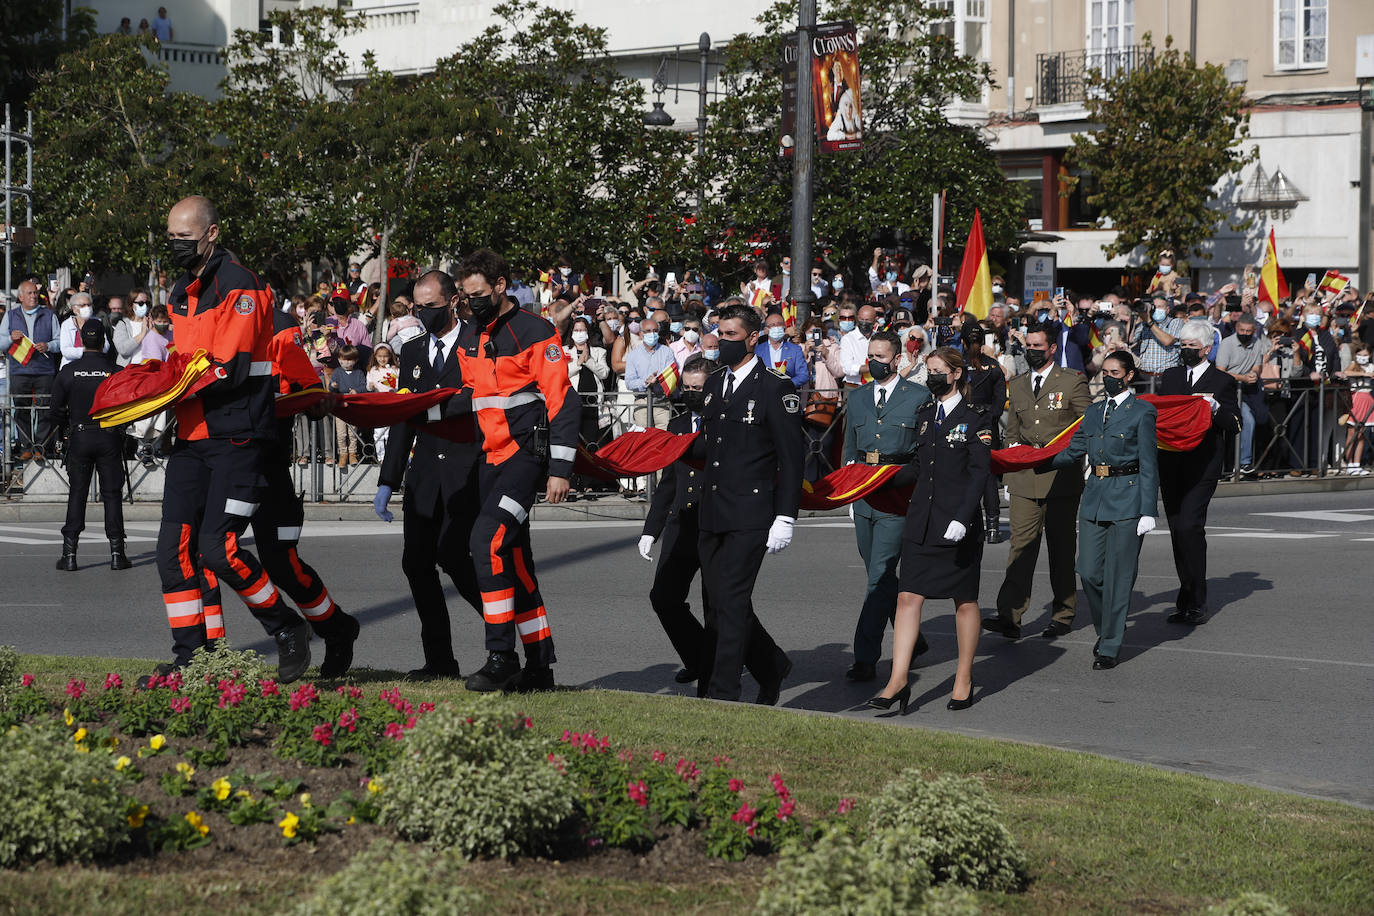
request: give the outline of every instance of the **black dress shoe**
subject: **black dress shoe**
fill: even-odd
[[[885,697],[880,694],[869,699],[864,706],[868,708],[887,711],[896,702],[899,706],[899,715],[905,715],[908,709],[911,691],[911,687],[908,682],[894,697]]]
[[[998,544],[1003,541],[1003,537],[1001,533],[1000,518],[994,515],[986,515],[985,538],[987,544]]]
[[[426,663],[423,667],[407,672],[407,679],[414,680],[458,679],[462,677],[459,664],[456,660],[438,663]],[[323,676],[323,665],[321,671]]]
[[[858,662],[854,662],[845,673],[846,679],[856,682],[865,682],[874,680],[876,676],[876,666],[873,664]]]
[[[1041,634],[1042,638],[1053,639],[1070,633],[1072,629],[1070,625],[1059,621],[1052,621]]]
[[[1166,618],[1168,623],[1180,624],[1194,626],[1204,623],[1206,619],[1205,612],[1199,609],[1192,609],[1188,610],[1178,609]]]
[[[545,690],[553,690],[556,686],[551,668],[547,666],[539,667],[533,667],[525,666],[515,686],[516,693],[530,693]]]
[[[674,675],[674,681],[679,684],[686,684],[695,682],[699,679],[699,674],[694,668],[683,667]]]
[[[773,706],[779,701],[782,682],[791,672],[793,667],[792,660],[783,654],[783,660],[778,672],[776,679],[760,684],[759,692],[756,698],[755,704]]]
[[[321,678],[339,678],[344,676],[352,665],[354,645],[360,632],[360,625],[357,619],[337,609],[334,614],[341,617],[336,625],[338,632],[324,638],[325,654],[319,670]]]
[[[275,637],[279,657],[277,682],[283,685],[291,683],[300,678],[310,665],[311,655],[309,646],[310,626],[304,621],[278,632]]]
[[[988,631],[998,633],[1009,639],[1019,639],[1021,635],[1021,627],[1000,617],[988,617],[982,619],[982,628]]]
[[[1092,666],[1093,670],[1109,670],[1117,667],[1117,662],[1116,657],[1100,655],[1096,655]]]
[[[465,685],[467,690],[475,692],[493,692],[509,690],[516,686],[521,674],[521,667],[514,652],[491,652],[485,665],[477,672],[467,678]]]
[[[974,692],[977,686],[971,683],[969,693],[966,698],[959,700],[952,697],[947,703],[947,710],[958,711],[968,709],[973,703]]]

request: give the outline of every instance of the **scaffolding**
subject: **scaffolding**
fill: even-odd
[[[25,130],[21,132],[15,129],[8,103],[5,107],[3,127],[0,131],[0,140],[4,146],[4,223],[0,228],[3,232],[4,260],[4,293],[7,298],[14,293],[14,259],[16,252],[23,251],[26,273],[32,272],[32,250],[34,242],[33,217],[33,178],[34,170],[33,119],[32,112],[27,113]],[[25,160],[23,184],[16,184],[15,170],[16,147]],[[23,197],[25,216],[23,225],[17,227],[13,224],[17,197]]]

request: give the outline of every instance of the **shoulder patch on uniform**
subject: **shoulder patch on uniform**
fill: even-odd
[[[252,296],[244,295],[239,297],[235,303],[234,308],[238,314],[246,316],[252,314],[256,304]]]
[[[799,413],[800,408],[800,398],[798,394],[794,393],[784,394],[781,400],[785,411],[791,414]]]
[[[982,429],[978,431],[978,437],[981,442],[986,445],[990,445],[992,441],[992,434],[990,430],[986,429]]]
[[[544,353],[545,357],[549,362],[554,363],[562,361],[563,357],[563,352],[560,346],[553,344],[549,344]]]

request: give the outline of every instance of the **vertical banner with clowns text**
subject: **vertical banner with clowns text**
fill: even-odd
[[[817,147],[820,153],[861,150],[863,127],[857,33],[852,22],[817,24],[812,44],[812,91]],[[782,147],[785,156],[793,154],[797,99],[797,35],[791,32],[784,40],[783,57]]]

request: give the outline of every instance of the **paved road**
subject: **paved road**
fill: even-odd
[[[1194,631],[1165,624],[1176,586],[1167,533],[1147,537],[1122,664],[1112,672],[1090,671],[1093,632],[1083,605],[1075,632],[1053,643],[1033,636],[1015,643],[984,633],[974,670],[979,702],[962,714],[944,710],[954,671],[953,618],[948,602],[934,602],[924,626],[934,649],[921,659],[910,715],[889,722],[1072,748],[1374,807],[1374,599],[1369,588],[1374,551],[1374,492],[1220,499],[1213,506],[1210,544],[1214,617]],[[686,692],[670,682],[678,664],[646,601],[651,566],[634,553],[638,521],[536,522],[535,551],[561,661],[556,669],[560,683],[662,693]],[[116,574],[97,564],[70,575],[51,569],[61,544],[56,522],[0,526],[0,640],[26,652],[161,657],[168,646],[152,560],[156,522],[130,524],[135,569]],[[872,714],[855,709],[875,688],[842,680],[864,579],[848,521],[831,518],[801,521],[792,549],[766,560],[755,598],[761,617],[796,663],[782,696],[786,707],[861,717]],[[321,570],[336,597],[365,622],[358,663],[401,670],[418,665],[418,628],[399,567],[399,523],[308,523],[302,552]],[[465,671],[482,663],[480,622],[454,598],[455,639]],[[226,607],[230,635],[267,653],[271,649],[242,607],[231,600]],[[1007,548],[1000,544],[985,550],[982,590],[985,608],[999,585]],[[1036,634],[1046,621],[1043,571],[1026,631]],[[89,536],[80,554],[83,562],[97,562],[105,543]]]

